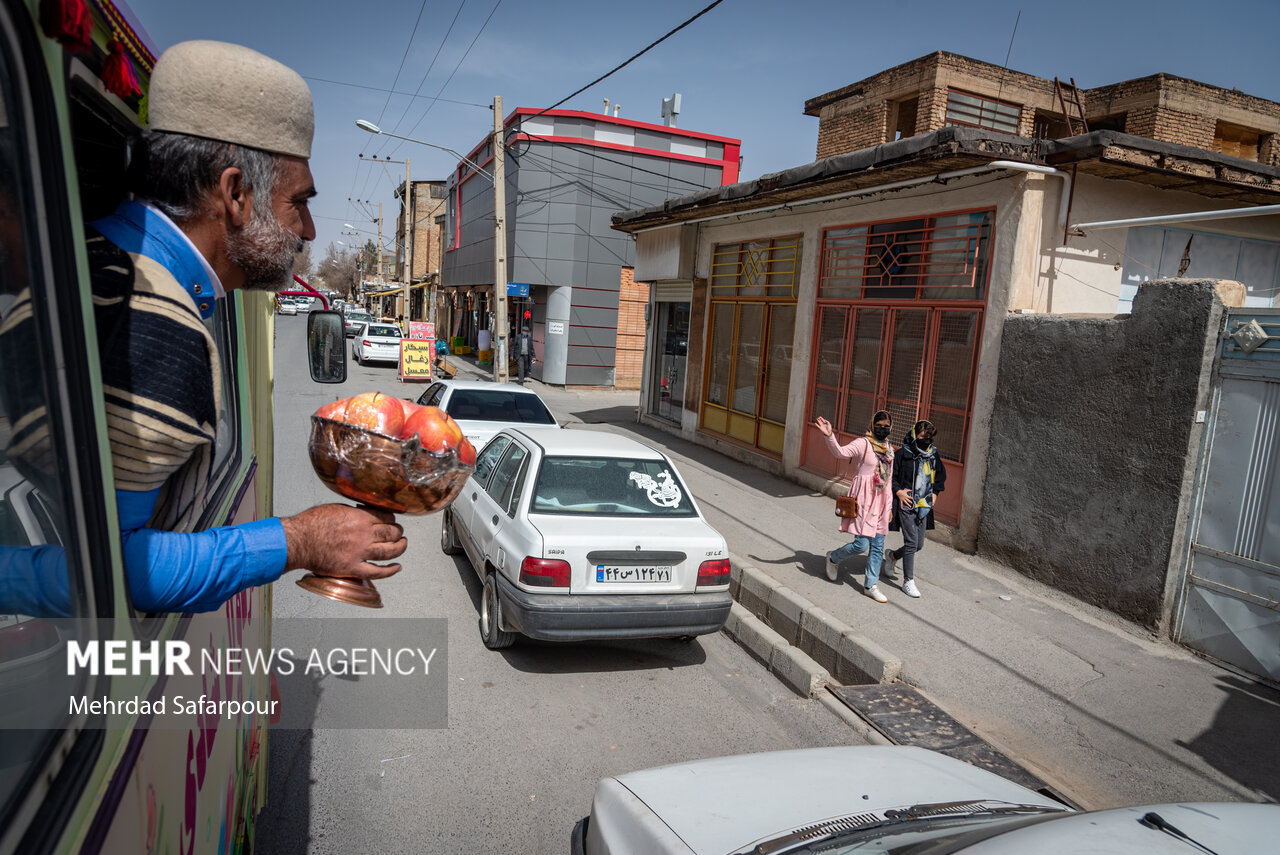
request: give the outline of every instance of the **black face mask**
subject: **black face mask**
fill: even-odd
[[[879,440],[884,440],[889,436],[891,429],[890,427],[877,426],[873,426],[873,436]]]
[[[922,451],[928,450],[931,444],[931,439],[925,438],[917,438],[916,443],[917,447]]]

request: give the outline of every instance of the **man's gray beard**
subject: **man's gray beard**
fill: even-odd
[[[247,290],[278,291],[288,284],[296,255],[303,250],[304,240],[280,225],[273,212],[267,211],[265,216],[254,215],[242,230],[227,233],[226,244],[228,259],[242,269],[246,278],[243,288]]]

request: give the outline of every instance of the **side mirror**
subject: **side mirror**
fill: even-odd
[[[315,383],[344,383],[347,376],[346,353],[343,315],[336,311],[313,311],[308,314],[307,335],[308,354],[311,377]]]

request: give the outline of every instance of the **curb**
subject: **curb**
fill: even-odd
[[[723,630],[751,655],[763,664],[789,687],[804,697],[817,697],[831,681],[830,673],[801,651],[789,644],[776,632],[736,601],[732,607]]]
[[[815,680],[843,685],[893,682],[900,676],[903,666],[901,657],[896,656],[768,575],[731,553],[730,591],[735,600],[734,611],[743,613],[736,619],[732,613],[725,631],[801,695],[814,697]],[[795,654],[802,656],[811,666],[800,663]],[[748,618],[760,624],[757,628]]]

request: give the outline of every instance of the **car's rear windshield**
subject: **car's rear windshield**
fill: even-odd
[[[530,509],[531,513],[580,515],[688,517],[696,514],[688,492],[665,460],[582,457],[546,457],[541,464]]]
[[[399,328],[393,325],[370,325],[366,334],[370,336],[391,337],[401,338],[401,332]]]
[[[347,317],[351,320],[368,321],[372,319],[372,316],[366,313],[360,312],[348,312]]]
[[[555,424],[555,419],[542,402],[535,394],[514,392],[503,390],[471,389],[455,389],[446,404],[448,414],[458,420],[501,421],[535,424]]]

